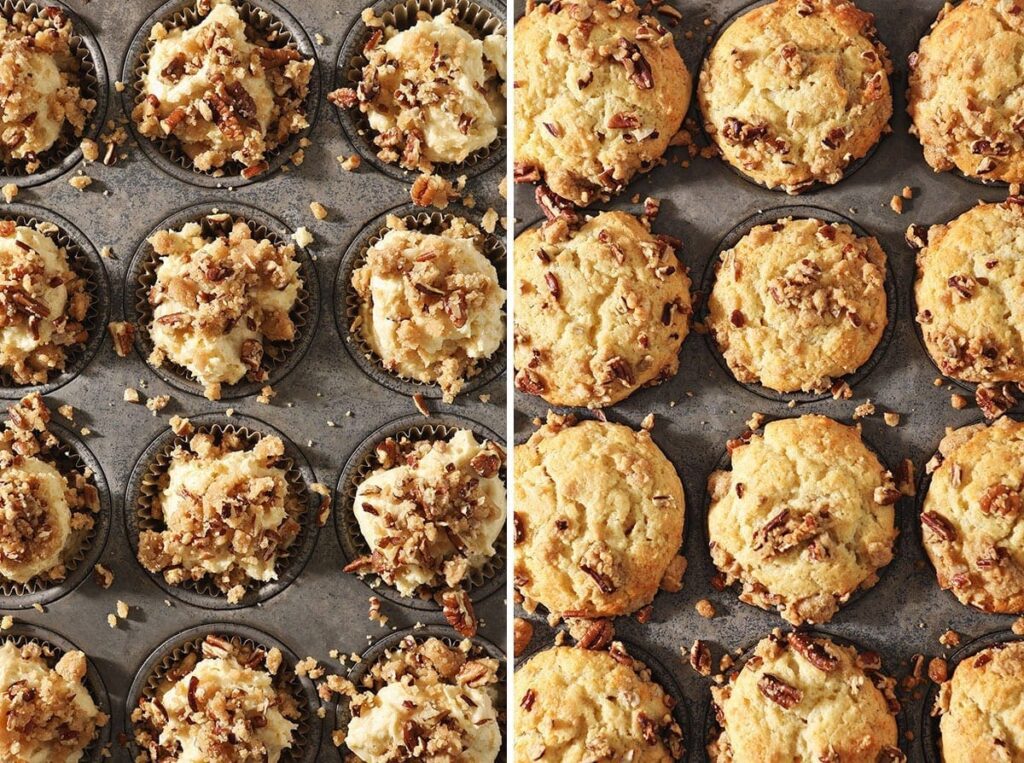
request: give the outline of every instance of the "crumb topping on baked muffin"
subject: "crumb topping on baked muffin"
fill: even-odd
[[[96,513],[100,507],[99,496],[91,471],[70,469],[59,461],[60,441],[46,428],[52,415],[38,393],[33,393],[8,409],[9,417],[0,436],[0,579],[20,584],[36,579],[46,582],[57,582],[65,578],[69,564],[94,526]]]
[[[407,378],[440,385],[446,402],[452,402],[467,379],[479,373],[480,364],[492,356],[505,338],[504,313],[505,292],[499,283],[497,270],[484,254],[482,232],[463,218],[455,218],[439,233],[428,233],[408,228],[403,220],[389,215],[386,233],[367,250],[365,262],[352,273],[351,284],[359,299],[359,311],[350,329],[359,333],[387,370]]]
[[[460,588],[495,555],[494,544],[504,528],[506,493],[500,473],[505,460],[504,450],[493,441],[478,442],[470,430],[458,430],[448,439],[418,440],[386,438],[375,449],[376,468],[359,484],[352,509],[372,554],[354,561],[348,568],[361,574],[375,573],[405,596],[413,596],[425,589]]]
[[[896,530],[894,506],[900,495],[889,472],[862,440],[859,428],[845,425],[817,414],[768,422],[762,435],[749,432],[728,444],[733,468],[713,472],[708,481],[710,500],[708,523],[712,559],[724,576],[725,584],[742,583],[741,600],[767,609],[778,608],[783,618],[794,624],[828,622],[855,591],[872,587],[878,580],[877,571],[892,561]]]
[[[172,586],[208,578],[233,602],[240,600],[251,582],[275,580],[278,560],[295,541],[300,531],[301,504],[289,485],[285,469],[281,467],[285,446],[278,436],[262,436],[251,448],[237,431],[217,433],[199,432],[174,449],[151,506],[153,517],[164,525],[164,529],[142,531],[139,541],[139,559],[147,570],[161,573]]]
[[[709,134],[730,164],[763,185],[796,194],[818,183],[838,183],[849,164],[867,154],[887,129],[893,109],[888,75],[893,70],[885,46],[875,38],[874,17],[847,0],[778,0],[749,10],[725,29],[708,57],[699,78],[698,97]]]
[[[233,0],[198,0],[195,10],[206,18],[192,28],[168,27],[159,22],[150,33],[151,47],[141,85],[142,99],[131,113],[142,135],[155,140],[173,138],[199,171],[220,170],[231,161],[242,165],[241,175],[248,179],[268,170],[268,155],[285,144],[291,136],[309,127],[304,103],[315,61],[304,57],[294,45],[277,46],[259,36],[241,16]]]
[[[358,87],[337,89],[327,97],[340,108],[357,108],[368,117],[381,162],[397,163],[407,170],[432,171],[434,164],[455,164],[465,161],[471,154],[494,143],[505,120],[505,35],[489,34],[480,39],[459,22],[453,7],[433,17],[422,11],[413,27],[401,31],[373,16],[370,21],[372,32],[362,51],[367,60]]]
[[[731,248],[722,253],[716,265],[715,282],[708,300],[708,330],[736,379],[744,383],[759,383],[778,392],[819,392],[829,389],[834,379],[856,371],[871,357],[887,325],[886,256],[874,237],[859,236],[847,225],[808,219],[785,218],[770,224],[756,226]]]
[[[131,714],[136,728],[136,741],[152,762],[177,761],[184,763],[223,763],[256,762],[275,763],[299,741],[295,739],[300,711],[295,698],[280,678],[280,651],[255,648],[211,634],[203,642],[200,654],[191,652],[164,674],[154,694],[143,698]]]
[[[0,121],[0,156],[5,164],[19,164],[28,174],[37,171],[41,164],[39,156],[54,146],[63,135],[82,136],[89,114],[95,109],[96,101],[82,96],[80,64],[71,48],[74,31],[72,22],[60,8],[51,6],[42,9],[37,16],[19,10],[10,17],[0,16],[0,102],[4,103]]]
[[[236,219],[227,235],[207,236],[198,222],[187,223],[179,230],[159,231],[148,240],[161,259],[148,298],[154,314],[148,329],[154,348],[148,361],[158,367],[168,360],[188,370],[204,385],[207,399],[218,400],[224,384],[235,384],[244,377],[252,381],[266,381],[265,356],[276,351],[274,344],[293,341],[297,331],[292,314],[304,286],[294,248],[291,244],[278,246],[268,239],[255,239],[248,224]]]
[[[390,651],[371,668],[367,689],[353,696],[350,706],[352,716],[344,742],[356,759],[368,763],[401,763],[412,760],[441,763],[491,763],[497,759],[502,743],[498,714],[499,661],[479,654],[468,639],[455,648],[434,637],[419,641],[408,635],[396,650]]]
[[[100,728],[106,725],[109,719],[98,707],[83,682],[87,672],[86,656],[80,651],[69,651],[53,663],[49,658],[53,656],[38,643],[30,642],[20,647],[8,640],[0,648],[0,715],[4,720],[4,728],[0,738],[0,758],[9,763],[78,763]]]
[[[8,220],[0,220],[0,368],[16,385],[44,384],[53,372],[65,370],[68,351],[89,339],[84,324],[91,302],[85,280],[70,268],[66,251],[47,235],[49,227],[45,222],[33,229]]]

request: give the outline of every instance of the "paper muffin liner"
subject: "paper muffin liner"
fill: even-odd
[[[142,730],[132,722],[131,715],[143,699],[151,699],[158,694],[162,682],[172,680],[176,669],[192,654],[202,660],[202,645],[207,635],[215,635],[229,642],[236,648],[269,651],[275,647],[281,651],[283,660],[273,681],[275,688],[287,690],[296,700],[300,715],[294,722],[297,726],[292,735],[293,747],[281,753],[280,763],[315,763],[320,747],[322,722],[317,714],[320,704],[316,688],[311,680],[297,675],[296,669],[299,659],[288,646],[266,633],[244,625],[225,623],[212,623],[191,628],[171,637],[150,654],[135,676],[127,696],[125,718],[125,727],[132,760],[146,760],[148,756],[136,743],[136,732]]]
[[[94,523],[90,530],[71,535],[63,556],[66,572],[65,578],[60,581],[43,580],[37,577],[21,584],[0,576],[0,609],[22,610],[53,602],[74,590],[92,573],[102,554],[109,534],[112,509],[109,489],[99,462],[80,438],[58,423],[51,421],[47,428],[60,442],[59,448],[39,456],[41,460],[52,463],[63,476],[75,471],[84,474],[92,472],[90,481],[97,490],[100,508],[92,516]]]
[[[72,642],[56,633],[44,628],[26,623],[17,623],[13,628],[0,634],[0,645],[11,641],[20,648],[32,643],[42,647],[44,660],[51,670],[65,653],[81,650]],[[103,754],[103,750],[110,740],[113,721],[109,699],[106,688],[99,673],[90,658],[86,655],[87,671],[83,683],[98,710],[107,715],[110,720],[103,726],[98,728],[95,738],[85,749],[81,757],[81,763],[100,763],[107,759]]]
[[[480,250],[496,268],[499,284],[504,290],[507,286],[506,277],[507,254],[502,237],[484,232],[479,219],[466,213],[428,212],[410,204],[391,210],[371,220],[349,246],[342,259],[334,282],[334,313],[338,329],[346,349],[357,366],[368,376],[389,389],[409,396],[420,394],[429,399],[442,399],[443,392],[439,384],[420,381],[388,370],[366,341],[361,332],[353,327],[360,311],[361,299],[351,284],[353,273],[365,263],[368,251],[388,233],[387,218],[392,215],[401,219],[409,229],[431,234],[437,234],[447,230],[456,217],[462,217],[481,231]],[[459,396],[465,395],[483,387],[503,374],[506,366],[505,339],[489,358],[478,361],[475,374],[465,377]],[[507,311],[507,302],[503,309]]]
[[[857,237],[873,237],[858,224],[840,214],[816,206],[795,204],[761,210],[733,227],[721,240],[708,261],[701,279],[700,303],[696,308],[696,322],[707,325],[709,317],[709,299],[717,279],[717,267],[722,253],[734,247],[756,226],[770,224],[787,217],[798,219],[817,219],[827,223],[836,223],[849,226]],[[880,363],[892,341],[896,326],[899,302],[892,262],[893,254],[886,251],[885,281],[883,285],[886,295],[886,311],[887,323],[876,346],[867,360],[851,373],[833,379],[833,383],[845,382],[852,388],[864,381]],[[756,382],[742,382],[735,377],[711,332],[707,331],[703,334],[709,350],[723,371],[731,381],[750,392],[769,401],[783,403],[793,402],[798,405],[824,401],[833,398],[830,389],[819,393],[802,391],[786,393],[776,391]]]
[[[85,235],[66,220],[49,211],[28,205],[12,204],[0,215],[2,219],[12,220],[19,226],[35,228],[44,223],[56,226],[56,231],[45,234],[66,251],[69,268],[85,281],[85,288],[90,297],[90,305],[83,324],[89,335],[85,343],[65,348],[65,371],[52,371],[46,384],[17,385],[7,372],[0,371],[0,399],[17,400],[32,392],[48,394],[74,380],[92,360],[104,339],[110,308],[110,289],[105,267],[94,247]]]
[[[490,440],[504,449],[504,442],[496,433],[472,420],[453,416],[437,415],[428,420],[419,415],[402,418],[385,425],[367,437],[350,456],[340,476],[336,491],[337,501],[333,512],[336,532],[345,557],[346,564],[371,553],[371,549],[361,532],[354,511],[354,504],[359,485],[378,467],[375,452],[376,445],[389,437],[397,439],[406,438],[413,441],[450,439],[460,429],[470,430],[479,442]],[[504,587],[504,574],[507,556],[506,538],[503,531],[494,542],[495,554],[481,567],[472,571],[467,579],[465,589],[475,604]],[[376,574],[368,574],[361,578],[380,596],[395,604],[417,610],[436,611],[439,607],[428,590],[417,597],[402,596],[395,587],[386,583]],[[506,465],[502,464],[499,474],[507,489]]]
[[[127,320],[136,326],[134,345],[140,356],[161,379],[180,390],[203,398],[205,386],[187,369],[168,358],[158,367],[147,361],[154,346],[148,330],[153,318],[153,309],[148,300],[149,289],[156,283],[158,269],[163,260],[148,242],[149,237],[161,230],[177,230],[190,221],[200,223],[207,239],[229,234],[233,222],[240,220],[249,224],[254,240],[268,239],[276,246],[293,244],[287,227],[280,221],[266,213],[243,204],[226,202],[222,203],[206,203],[181,210],[157,224],[141,242],[127,271],[124,292],[124,312]],[[315,266],[308,252],[295,244],[294,260],[298,263],[302,285],[290,315],[295,326],[295,338],[286,342],[263,341],[264,353],[260,367],[268,373],[266,381],[250,381],[244,376],[237,384],[222,384],[221,400],[231,400],[258,394],[264,386],[277,384],[299,364],[313,340],[318,319],[320,300],[319,282]]]
[[[437,625],[428,625],[396,631],[382,638],[362,653],[360,661],[354,664],[347,677],[361,692],[369,689],[362,683],[369,675],[372,668],[387,659],[387,653],[395,651],[406,637],[410,636],[419,644],[433,637],[439,639],[451,648],[457,648],[465,639],[450,628]],[[472,658],[491,657],[499,662],[497,693],[495,704],[502,738],[502,745],[497,760],[502,761],[506,760],[508,743],[506,731],[506,706],[507,658],[503,651],[485,638],[477,636],[470,639],[472,646],[470,654]],[[348,698],[342,696],[334,705],[333,711],[335,730],[347,733],[352,717]],[[358,761],[348,749],[346,744],[336,748],[340,757],[347,763]],[[375,692],[381,687],[373,687]]]
[[[22,0],[4,0],[0,5],[0,14],[9,19],[18,11],[37,17],[46,7],[56,7],[71,21],[74,33],[70,41],[71,53],[80,68],[78,86],[82,97],[96,101],[94,109],[88,116],[82,133],[79,137],[66,121],[57,140],[49,149],[36,156],[41,165],[34,173],[26,173],[24,159],[7,164],[0,162],[0,177],[5,182],[13,182],[21,187],[36,186],[53,179],[70,170],[82,160],[80,144],[85,138],[95,140],[103,128],[107,107],[108,84],[105,64],[100,47],[92,31],[84,21],[60,0],[41,0],[37,2]]]
[[[266,153],[267,170],[249,179],[240,174],[245,166],[234,160],[227,162],[223,167],[207,171],[198,170],[173,136],[154,139],[141,134],[132,116],[133,109],[145,98],[144,79],[154,41],[149,36],[154,25],[161,22],[167,29],[195,27],[206,17],[197,11],[198,0],[168,0],[148,17],[137,32],[131,43],[122,67],[122,81],[127,84],[121,96],[130,129],[145,153],[156,165],[179,180],[206,187],[236,187],[257,182],[271,176],[285,165],[299,147],[299,141],[310,134],[315,126],[319,112],[322,90],[319,58],[309,35],[300,23],[286,10],[273,0],[232,0],[242,20],[264,40],[278,47],[294,46],[305,59],[312,59],[314,63],[305,104],[305,113],[309,127],[291,135],[285,143]]]
[[[138,560],[141,533],[145,531],[164,531],[167,525],[155,516],[155,500],[162,490],[161,482],[170,467],[174,449],[186,446],[195,434],[208,433],[218,438],[229,433],[238,434],[249,450],[264,436],[276,435],[284,442],[285,451],[279,465],[284,471],[294,505],[288,515],[300,525],[299,535],[289,547],[278,553],[275,568],[277,578],[267,582],[251,579],[245,584],[246,593],[239,602],[230,603],[226,594],[207,576],[197,581],[187,580],[179,585],[172,585],[166,581],[162,572],[145,571],[154,582],[169,595],[199,607],[228,610],[252,606],[267,600],[284,590],[300,575],[312,554],[319,532],[320,497],[308,487],[316,481],[312,470],[295,444],[280,431],[254,418],[238,415],[206,414],[188,419],[195,430],[190,436],[178,436],[170,428],[161,433],[147,448],[137,462],[129,479],[125,502],[126,529],[134,557]]]
[[[708,697],[702,722],[703,732],[702,748],[705,753],[704,759],[710,763],[711,757],[706,752],[707,746],[721,736],[723,730],[718,721],[713,698]],[[825,630],[805,628],[794,628],[788,625],[783,632],[798,632],[817,638],[825,638],[837,645],[852,648],[860,655],[879,653],[865,649],[855,641]],[[762,639],[770,634],[766,633],[747,646],[729,669],[722,672],[726,679],[721,685],[726,685],[742,670],[749,658],[753,656],[756,646]],[[892,714],[897,723],[897,745],[906,755],[906,733],[908,729],[906,703],[901,702],[898,710]],[[881,670],[864,670],[867,675],[880,675],[886,678],[896,678],[896,672],[886,670],[883,662]],[[712,657],[713,674],[717,672],[717,661]],[[899,689],[896,685],[894,692]]]
[[[921,743],[926,763],[942,763],[940,722],[941,716],[931,714],[939,693],[939,685],[925,678],[929,685],[920,708],[920,733]],[[1000,630],[983,635],[964,644],[951,653],[947,659],[948,669],[948,677],[951,679],[957,666],[966,659],[971,657],[986,649],[1024,640],[1024,636],[1018,635],[1009,630]]]
[[[397,4],[392,0],[380,0],[369,8],[387,25],[402,32],[415,26],[420,13],[434,17],[449,9],[454,9],[454,18],[460,26],[480,40],[493,33],[505,34],[504,22],[505,10],[491,0],[408,0]],[[370,126],[368,116],[355,107],[348,109],[335,106],[336,112],[351,145],[369,163],[389,177],[400,180],[408,180],[416,173],[394,163],[384,162],[377,156],[378,148],[372,140],[379,133]],[[367,61],[363,48],[374,30],[357,18],[346,37],[338,56],[332,90],[345,87],[355,88],[362,79],[362,70]],[[451,177],[462,175],[474,177],[503,162],[507,148],[506,124],[498,126],[498,135],[492,143],[472,153],[460,163],[435,163],[433,173]]]

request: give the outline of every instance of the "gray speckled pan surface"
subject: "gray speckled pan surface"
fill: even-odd
[[[160,170],[131,139],[120,149],[129,157],[110,168],[96,163],[86,169],[95,182],[83,194],[69,186],[69,174],[20,191],[16,205],[33,205],[41,218],[50,209],[73,223],[95,247],[112,246],[115,258],[103,260],[109,278],[112,319],[121,319],[126,271],[137,247],[156,224],[184,207],[227,200],[256,207],[281,220],[290,231],[305,225],[317,238],[312,248],[321,294],[319,319],[312,345],[294,370],[275,386],[277,395],[268,407],[250,397],[213,403],[166,384],[136,352],[122,360],[115,356],[109,337],[78,378],[45,397],[53,409],[66,402],[76,407],[75,431],[86,425],[93,433],[82,439],[99,461],[109,486],[113,513],[109,538],[100,560],[116,574],[112,588],[103,591],[89,576],[75,590],[38,612],[32,609],[1,611],[64,636],[88,654],[109,692],[114,740],[124,728],[124,701],[136,671],[154,649],[179,632],[196,625],[225,621],[258,629],[285,643],[299,658],[313,656],[335,673],[341,671],[328,652],[360,653],[393,630],[424,623],[448,627],[438,608],[406,608],[384,598],[382,611],[391,619],[386,629],[367,619],[368,597],[374,593],[364,582],[341,571],[345,561],[331,518],[320,531],[311,559],[294,583],[260,606],[229,610],[205,610],[169,597],[147,575],[131,554],[123,517],[126,487],[135,462],[154,438],[166,429],[168,416],[224,412],[229,408],[264,421],[283,432],[299,447],[320,481],[333,489],[348,457],[366,437],[393,420],[416,413],[410,398],[387,388],[361,371],[344,347],[334,321],[332,286],[343,252],[369,222],[385,211],[409,203],[409,183],[389,178],[365,161],[357,173],[344,172],[334,158],[356,152],[343,133],[333,106],[323,102],[302,165],[232,190],[189,185]],[[67,4],[95,32],[111,83],[120,78],[124,56],[137,29],[161,4],[160,0],[72,0]],[[322,34],[324,42],[315,46],[326,92],[334,80],[335,61],[347,33],[367,3],[359,0],[278,0],[304,27],[310,39]],[[500,377],[449,404],[430,399],[431,411],[473,420],[496,432],[505,433],[505,383]],[[467,183],[478,204],[473,211],[454,205],[447,210],[478,219],[489,206],[504,215],[504,202],[497,190],[505,169],[500,164]],[[503,588],[475,604],[483,638],[505,649],[505,602]],[[156,417],[142,406],[122,402],[122,391],[131,385],[147,396],[169,394],[173,402]],[[329,708],[324,722],[318,762],[339,760],[329,740],[333,715]],[[131,616],[112,631],[105,620],[120,598],[131,606]],[[123,118],[121,97],[111,91],[107,118]],[[317,222],[308,208],[314,199],[329,208],[329,219]],[[114,741],[114,761],[128,761],[131,756]]]
[[[741,603],[732,588],[718,593],[710,585],[715,571],[705,545],[705,480],[723,456],[727,439],[740,435],[751,412],[760,411],[772,418],[816,412],[849,422],[856,405],[870,398],[879,412],[863,421],[865,439],[892,469],[905,457],[913,459],[919,475],[947,428],[981,420],[979,409],[953,410],[949,394],[964,391],[946,380],[940,388],[933,385],[937,375],[913,327],[911,297],[915,256],[903,239],[910,222],[928,225],[949,221],[981,200],[998,201],[1006,197],[1006,186],[981,186],[949,173],[936,174],[925,164],[918,141],[907,133],[909,120],[905,112],[906,60],[943,5],[940,0],[857,0],[857,5],[876,14],[878,33],[893,57],[894,128],[862,166],[837,185],[796,197],[766,190],[738,177],[721,159],[694,159],[688,169],[679,167],[682,151],[669,152],[674,162],[634,181],[620,198],[602,207],[641,212],[632,195],[661,197],[662,207],[653,229],[682,238],[681,256],[699,290],[706,266],[733,227],[761,211],[783,206],[810,205],[846,216],[877,238],[889,256],[897,299],[896,322],[891,341],[874,369],[853,385],[853,399],[808,401],[791,410],[778,396],[763,397],[735,382],[716,360],[706,337],[692,332],[683,345],[679,374],[667,383],[640,392],[606,411],[609,420],[637,427],[648,412],[657,414],[652,437],[677,467],[685,485],[688,504],[684,552],[689,562],[681,593],[657,595],[652,620],[644,626],[627,617],[616,620],[616,634],[644,649],[673,675],[689,708],[688,760],[703,761],[704,720],[711,680],[699,678],[679,656],[697,637],[711,644],[715,667],[724,650],[747,649],[773,628],[786,625],[778,615]],[[962,605],[950,594],[940,590],[920,545],[915,498],[899,504],[898,520],[901,531],[894,562],[882,571],[878,585],[847,604],[830,623],[816,628],[881,653],[887,673],[904,676],[914,654],[950,655],[937,639],[950,627],[960,633],[963,643],[1010,626],[1013,617],[988,615]],[[672,30],[692,74],[698,71],[708,35],[714,35],[722,23],[748,2],[677,0],[671,4],[682,12],[685,20]],[[921,746],[924,686],[904,705],[902,746],[911,761],[937,760]],[[531,421],[549,408],[540,398],[515,393],[515,442],[523,442],[533,429]],[[542,218],[529,185],[515,190],[517,232]],[[532,619],[536,627],[532,649],[549,645],[553,636],[540,611]],[[889,200],[906,185],[915,190],[900,216],[889,209]],[[697,615],[693,605],[705,597],[714,603],[718,615],[709,621]],[[882,420],[881,411],[894,410],[902,416],[899,428],[889,428]],[[517,19],[524,12],[520,1],[514,8]]]

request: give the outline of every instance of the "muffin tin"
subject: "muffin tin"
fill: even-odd
[[[172,167],[145,138],[141,144],[131,137],[116,152],[128,156],[109,167],[97,162],[83,168],[95,182],[82,193],[66,183],[73,169],[37,187],[24,187],[5,215],[26,213],[74,225],[90,255],[109,245],[114,256],[95,259],[106,275],[101,284],[113,320],[123,320],[135,297],[130,274],[134,255],[157,225],[194,207],[256,210],[288,235],[304,226],[316,237],[304,256],[322,291],[310,313],[308,348],[289,357],[290,372],[272,384],[276,394],[268,406],[258,403],[251,388],[241,397],[210,403],[193,387],[154,371],[136,351],[123,359],[116,356],[102,320],[99,333],[103,343],[94,357],[60,380],[64,385],[44,396],[59,428],[75,433],[93,455],[106,478],[110,523],[109,537],[97,561],[115,573],[112,587],[104,590],[87,573],[39,611],[3,599],[1,613],[15,616],[16,629],[0,634],[0,641],[30,628],[46,628],[84,650],[109,696],[113,761],[128,762],[133,756],[116,741],[122,732],[130,734],[125,711],[134,680],[161,645],[176,645],[198,627],[281,641],[299,660],[311,655],[329,672],[348,673],[329,652],[360,653],[392,632],[423,623],[454,636],[438,606],[412,607],[399,600],[380,597],[389,622],[385,629],[368,619],[368,598],[376,592],[355,576],[341,572],[346,559],[333,529],[334,515],[316,533],[308,564],[267,601],[231,609],[210,609],[164,591],[136,561],[124,521],[132,471],[154,440],[169,434],[168,417],[178,415],[261,428],[243,416],[280,431],[298,452],[297,465],[333,490],[350,455],[373,433],[396,420],[416,415],[419,426],[457,424],[505,433],[505,384],[500,374],[489,375],[450,405],[431,398],[426,402],[436,418],[418,416],[409,391],[397,391],[363,372],[345,349],[334,318],[338,304],[329,292],[347,247],[368,235],[368,228],[383,212],[408,205],[410,178],[399,182],[366,163],[354,174],[342,169],[334,157],[357,153],[322,94],[329,91],[343,40],[367,3],[362,0],[279,0],[275,3],[253,0],[252,5],[282,10],[312,46],[322,87],[303,165],[289,163],[246,184],[231,176],[216,179]],[[173,5],[150,0],[119,4],[70,0],[68,4],[92,30],[106,63],[101,74],[110,81],[118,80],[139,29]],[[502,572],[498,583],[473,596],[482,638],[504,651],[506,615]],[[466,189],[478,202],[472,211],[453,204],[445,213],[462,214],[476,223],[490,206],[504,216],[505,202],[497,191],[504,169],[497,165],[469,180]],[[335,716],[318,717],[319,699],[311,695],[310,748],[320,751],[302,760],[337,763],[340,757],[330,739]],[[170,395],[172,402],[155,416],[142,405],[123,402],[122,394],[130,386],[144,396]],[[132,98],[129,79],[122,94],[109,87],[107,117],[123,124]],[[130,606],[130,615],[111,630],[106,620],[120,599]],[[316,200],[330,211],[326,221],[315,220],[308,205]],[[55,412],[63,403],[75,406],[73,425]],[[345,510],[338,499],[331,513]]]
[[[952,173],[935,174],[925,162],[917,139],[910,135],[906,104],[907,59],[942,7],[940,0],[855,0],[860,8],[874,13],[880,39],[886,44],[894,61],[892,134],[884,137],[870,156],[836,185],[791,197],[745,180],[720,159],[691,158],[688,169],[679,165],[687,156],[684,149],[669,149],[670,164],[636,178],[616,200],[596,207],[640,213],[646,195],[663,200],[652,230],[682,238],[680,257],[690,270],[697,291],[723,239],[743,221],[786,216],[796,206],[813,206],[850,220],[878,239],[889,258],[889,277],[895,287],[895,322],[869,373],[857,372],[851,382],[855,396],[850,400],[810,399],[814,396],[764,394],[764,389],[739,386],[717,358],[711,342],[692,331],[682,348],[680,370],[674,378],[604,410],[608,420],[638,428],[646,414],[655,413],[654,440],[676,466],[686,487],[688,502],[684,551],[689,563],[680,593],[658,593],[651,621],[642,625],[627,617],[614,621],[618,637],[638,645],[670,670],[693,719],[704,719],[709,702],[711,680],[698,676],[679,655],[698,638],[710,644],[715,668],[724,651],[745,651],[774,628],[786,625],[778,615],[740,602],[732,589],[716,591],[704,527],[706,479],[717,466],[727,440],[743,432],[753,411],[774,418],[817,412],[851,424],[854,407],[870,398],[878,412],[862,420],[865,439],[891,469],[909,457],[920,475],[947,428],[980,420],[978,408],[952,409],[950,394],[971,394],[940,376],[927,355],[914,324],[912,291],[916,257],[903,238],[910,223],[930,225],[951,220],[981,200],[993,202],[1006,198],[1006,185],[979,186]],[[938,639],[948,628],[958,632],[964,645],[986,634],[1008,630],[1015,617],[990,615],[960,604],[952,594],[939,589],[916,530],[919,502],[910,498],[900,502],[896,517],[901,534],[894,561],[881,571],[877,586],[854,597],[831,621],[815,630],[881,654],[886,670],[897,679],[909,674],[913,655],[951,656]],[[737,12],[750,4],[741,0],[679,0],[672,4],[684,17],[671,31],[691,73],[698,73],[708,41]],[[920,732],[930,709],[927,676],[914,692],[899,691],[904,707],[901,745],[913,763],[937,760],[925,751]],[[515,443],[522,443],[535,429],[531,421],[550,408],[540,397],[515,392]],[[533,199],[534,187],[520,184],[515,190],[517,233],[544,219]],[[533,650],[552,643],[543,608],[531,616],[517,608],[515,615],[529,618],[534,626]],[[698,722],[687,742],[687,761],[705,761],[703,730]],[[890,209],[889,202],[906,185],[915,190],[900,216]],[[691,133],[700,147],[705,145],[695,98],[689,112]],[[694,605],[703,598],[712,602],[718,614],[711,620],[698,616]],[[882,419],[883,410],[901,414],[899,427],[888,427]],[[515,3],[513,17],[521,17],[525,3]]]

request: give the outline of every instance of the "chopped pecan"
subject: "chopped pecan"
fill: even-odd
[[[514,619],[513,627],[514,643],[514,656],[518,657],[525,652],[533,636],[533,626],[529,621],[518,617]]]
[[[1012,386],[1008,384],[1001,385],[993,384],[981,384],[976,389],[975,398],[986,419],[991,420],[995,419],[1013,407],[1016,401]]]
[[[649,745],[653,745],[657,744],[659,737],[659,728],[657,722],[652,719],[640,710],[637,716],[638,722],[640,726],[642,736],[645,742]]]
[[[535,195],[536,202],[550,222],[561,217],[571,224],[577,222],[577,215],[571,202],[559,196],[544,185],[539,185],[536,190]]]
[[[795,687],[791,686],[779,678],[766,672],[758,681],[758,688],[765,697],[786,709],[790,709],[800,703],[802,699],[802,691]]]
[[[610,117],[607,123],[607,127],[615,129],[636,129],[640,127],[640,120],[639,116],[631,112],[617,112]]]
[[[535,165],[525,162],[515,162],[513,166],[513,179],[515,183],[532,183],[539,182],[541,178],[540,168]]]
[[[497,475],[501,465],[501,458],[497,453],[485,451],[482,451],[472,458],[470,462],[470,467],[481,477],[485,479],[492,478]]]
[[[581,570],[593,579],[602,593],[607,594],[614,593],[617,589],[610,576],[596,569],[590,565],[584,563],[579,566]]]
[[[250,374],[258,374],[264,353],[264,349],[262,344],[259,340],[253,339],[248,339],[243,342],[240,352],[240,358]]]
[[[522,369],[517,375],[515,380],[517,389],[529,394],[540,395],[546,390],[546,385],[543,379],[539,376],[531,369]]]
[[[1022,506],[1022,500],[1021,493],[1003,484],[997,484],[989,487],[980,498],[980,507],[983,512],[990,515],[994,514],[1003,517],[1015,516],[1020,513]]]
[[[354,107],[358,104],[359,100],[356,90],[349,88],[340,88],[328,94],[328,100],[335,105],[345,109]]]
[[[616,49],[613,55],[614,59],[623,65],[631,82],[640,89],[651,89],[654,85],[652,68],[636,44],[620,36]]]
[[[946,542],[952,542],[956,537],[956,533],[954,529],[947,519],[935,512],[929,511],[921,513],[921,518],[923,525],[927,528],[940,540]]]
[[[694,641],[689,653],[689,662],[693,670],[702,676],[709,676],[711,673],[711,653],[707,643],[699,639]]]
[[[723,138],[728,142],[735,145],[748,146],[760,139],[764,139],[768,132],[768,128],[766,124],[751,125],[733,117],[728,117],[722,128]]]

